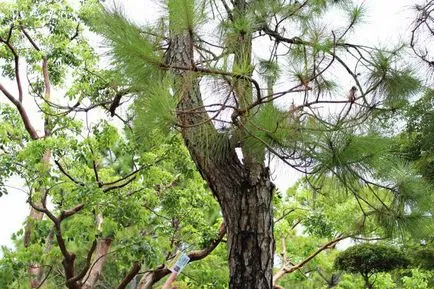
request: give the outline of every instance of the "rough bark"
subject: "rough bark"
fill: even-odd
[[[194,74],[195,69],[193,64],[193,38],[191,33],[172,35],[169,49],[167,55],[166,64],[175,67],[188,67],[189,69],[179,69],[173,70],[177,76],[176,86],[179,92],[178,119],[182,128],[182,133],[187,147],[200,172],[209,185],[220,204],[227,227],[229,254],[230,278],[229,284],[231,289],[246,288],[272,288],[272,275],[274,244],[273,233],[273,218],[271,205],[273,185],[270,181],[268,169],[261,163],[256,163],[254,167],[241,163],[235,151],[235,145],[224,135],[218,133],[212,123],[206,111],[203,107],[198,80]],[[196,113],[182,113],[192,110]],[[213,146],[218,140],[219,146]]]
[[[236,209],[226,209],[225,218],[228,223],[228,239],[229,255],[230,277],[229,288],[272,288],[272,274],[274,245],[273,234],[273,223],[271,203],[271,193],[272,187],[267,174],[262,174],[261,178],[257,184],[245,184],[233,202],[239,207]],[[231,204],[222,203],[222,207],[227,207],[231,208]]]

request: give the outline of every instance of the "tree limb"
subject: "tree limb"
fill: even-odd
[[[62,166],[58,160],[54,160],[55,163],[58,167],[61,172],[69,179],[73,182],[78,185],[82,186],[86,185],[82,182],[77,180],[73,177],[67,172],[66,171]]]
[[[130,270],[126,275],[117,288],[118,289],[125,289],[126,287],[129,283],[139,272],[141,268],[141,266],[140,262],[137,261],[133,263],[133,265]]]
[[[350,237],[351,236],[341,236],[327,243],[321,247],[305,259],[299,263],[293,266],[289,267],[288,267],[284,265],[273,277],[273,286],[275,286],[276,282],[286,274],[291,273],[302,268],[305,265],[320,253],[325,250],[330,248],[334,245],[340,241]]]
[[[92,244],[91,247],[88,252],[87,255],[84,268],[80,271],[80,273],[71,278],[67,280],[67,283],[72,283],[82,279],[85,276],[91,265],[91,260],[93,253],[94,253],[97,246],[97,240],[95,239]]]
[[[163,264],[154,269],[146,272],[139,282],[138,289],[151,289],[153,284],[154,284],[160,280],[164,277],[170,274],[172,272]],[[226,233],[226,228],[224,222],[220,226],[218,236],[213,240],[211,242],[208,247],[204,248],[200,250],[192,251],[186,255],[190,258],[190,262],[197,261],[202,259],[209,255],[217,246],[221,241]]]
[[[0,90],[16,107],[20,115],[26,129],[32,139],[35,140],[39,139],[40,137],[33,126],[29,117],[24,107],[21,102],[14,97],[0,82]]]
[[[11,35],[13,27],[14,26],[12,26],[9,33],[8,38],[9,39],[5,40],[0,37],[0,42],[3,42],[9,49],[12,53],[14,57],[14,69],[17,86],[18,92],[18,99],[21,104],[23,100],[23,92],[22,87],[19,70],[19,56],[16,51],[15,49],[9,42]]]

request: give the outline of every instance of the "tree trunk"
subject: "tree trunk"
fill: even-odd
[[[369,276],[367,275],[363,275],[363,277],[365,284],[365,288],[368,289],[373,289],[373,285],[370,283]]]
[[[27,249],[31,244],[31,236],[35,223],[42,221],[44,213],[37,211],[32,206],[29,215],[27,219],[27,223],[25,227],[24,238],[24,245]],[[31,263],[28,268],[30,288],[39,288],[43,274],[41,265],[37,263]],[[41,161],[46,169],[50,168],[51,151],[47,150],[43,155]],[[42,203],[46,202],[47,190],[44,186],[40,188],[41,193],[40,200],[36,201],[36,204],[41,207]],[[50,241],[49,239],[53,236],[48,236],[46,241]],[[43,204],[44,206],[47,204]]]
[[[91,266],[83,279],[82,289],[92,289],[95,285],[99,278],[102,272],[108,252],[111,246],[112,239],[107,238],[98,240],[97,246],[95,252],[95,257],[93,262]]]
[[[39,212],[32,208],[31,209],[29,215],[27,218],[27,223],[25,227],[24,238],[24,247],[28,247],[31,243],[31,235],[34,227],[34,223],[35,223],[42,220],[44,215],[43,213]],[[37,288],[40,284],[40,279],[42,275],[41,267],[40,264],[36,263],[31,263],[28,268],[30,288]]]
[[[222,203],[221,205],[224,212],[225,221],[228,225],[228,239],[229,255],[230,277],[229,287],[232,289],[239,288],[272,288],[272,275],[274,244],[273,235],[273,221],[271,203],[271,192],[272,188],[267,175],[264,175],[258,184],[245,184],[233,200],[227,200],[231,203]],[[232,208],[235,204],[239,209]]]
[[[176,83],[176,90],[180,93],[177,113],[185,143],[202,176],[208,183],[212,191],[220,204],[227,227],[229,254],[230,278],[230,289],[252,288],[271,289],[274,246],[273,232],[272,197],[273,185],[270,180],[268,169],[262,163],[251,166],[241,163],[235,151],[235,144],[225,135],[217,132],[206,111],[203,107],[198,80],[193,68],[193,36],[186,32],[171,37],[170,46],[166,56],[166,64],[173,69],[177,76]]]

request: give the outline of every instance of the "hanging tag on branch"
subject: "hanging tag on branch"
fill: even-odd
[[[182,271],[182,270],[188,263],[190,259],[185,253],[179,252],[178,252],[174,258],[167,264],[167,266],[171,272],[178,274]]]

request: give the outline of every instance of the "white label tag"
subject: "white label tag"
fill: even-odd
[[[190,259],[186,254],[179,252],[175,257],[168,265],[169,270],[175,273],[179,274],[182,270],[188,263]]]

